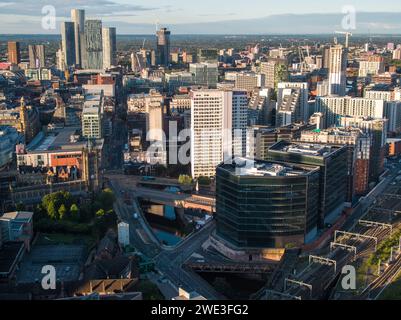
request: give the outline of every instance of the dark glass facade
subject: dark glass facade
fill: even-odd
[[[316,166],[320,166],[319,191],[319,226],[324,227],[325,221],[329,216],[338,210],[345,203],[347,194],[348,151],[347,146],[327,146],[326,152],[321,155],[315,155],[299,153],[291,153],[284,150],[292,143],[281,141],[271,147],[268,151],[268,160]]]
[[[318,217],[318,201],[319,171],[318,167],[298,167],[289,175],[270,176],[266,175],[262,176],[249,174],[245,175],[238,174],[234,164],[222,164],[217,168],[216,179],[216,207],[217,235],[237,248],[282,248],[302,245],[308,237],[313,237],[316,232]],[[258,163],[269,163],[264,161],[258,161]]]

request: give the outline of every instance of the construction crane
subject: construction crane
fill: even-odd
[[[310,67],[308,62],[306,59],[304,52],[304,48],[300,46],[298,48],[300,63],[301,73],[303,73],[305,71],[310,71]],[[309,53],[309,49],[307,46],[307,52],[308,58],[310,57]]]
[[[353,34],[351,32],[341,31],[335,31],[336,34],[342,34],[346,36],[345,48],[347,48],[348,50],[349,46],[349,39],[350,35],[352,38]]]

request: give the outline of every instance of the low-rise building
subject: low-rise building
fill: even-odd
[[[33,212],[24,212],[19,211],[15,212],[11,212],[7,213],[0,217],[1,231],[0,235],[2,243],[9,242],[24,242],[25,246],[29,251],[30,247],[30,243],[33,237]]]
[[[42,132],[28,145],[17,145],[16,151],[17,155],[17,165],[20,173],[28,173],[34,171],[39,172],[46,178],[45,181],[55,187],[59,184],[65,183],[67,185],[74,183],[81,182],[87,190],[97,190],[101,185],[101,174],[100,169],[102,161],[104,141],[101,139],[88,141],[79,135],[79,128],[69,127],[64,128],[55,129],[46,133]],[[17,194],[19,190],[14,190]],[[36,186],[37,190],[40,187]]]
[[[22,137],[14,127],[6,126],[0,126],[0,171],[10,164],[13,159],[13,155],[15,152],[15,146],[21,142],[22,142]]]

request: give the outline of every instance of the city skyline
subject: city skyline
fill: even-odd
[[[27,0],[0,0],[0,34],[0,49],[0,301],[19,300],[92,300],[151,301],[135,307],[137,319],[182,318],[193,315],[233,318],[253,314],[254,300],[263,307],[275,300],[401,300],[401,4],[368,0],[340,0],[333,2],[306,0],[227,2],[174,0],[164,5],[161,0],[74,0],[37,0],[34,5]],[[174,301],[197,300],[196,305],[174,306]]]

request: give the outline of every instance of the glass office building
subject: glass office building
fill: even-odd
[[[93,69],[98,70],[103,68],[103,52],[102,29],[102,24],[101,20],[85,20],[85,47],[83,61],[83,69]]]
[[[315,167],[240,158],[235,158],[231,164],[222,164],[217,167],[216,180],[216,211],[217,229],[216,234],[235,248],[243,249],[286,248],[297,247],[314,239],[317,233],[318,209],[319,167]]]
[[[65,66],[62,67],[67,67],[74,66],[76,63],[76,59],[75,34],[75,30],[74,23],[72,22],[62,22],[61,27],[62,46],[62,50],[64,55],[64,58]]]
[[[269,161],[277,161],[316,166],[320,166],[319,191],[319,226],[324,227],[325,223],[333,223],[341,213],[345,204],[347,192],[347,165],[348,149],[346,145],[343,146],[323,144],[298,142],[291,142],[281,141],[269,148],[267,157]]]

